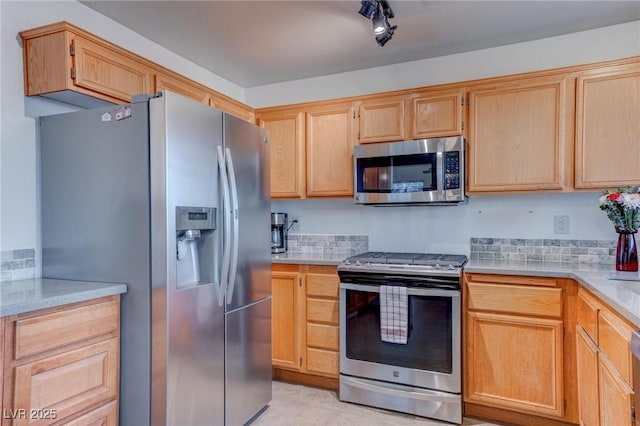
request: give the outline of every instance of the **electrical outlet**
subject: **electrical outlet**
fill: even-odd
[[[570,217],[567,215],[558,215],[554,217],[554,234],[570,234]]]

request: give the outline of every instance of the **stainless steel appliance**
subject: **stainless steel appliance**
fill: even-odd
[[[463,255],[371,252],[348,258],[337,267],[340,280],[340,360],[339,395],[342,400],[458,423],[462,423],[461,378],[461,285],[462,267],[468,259]],[[385,319],[383,293],[388,288],[406,288],[406,343],[392,343],[383,340]]]
[[[275,254],[280,253],[285,253],[287,250],[288,217],[287,213],[271,213],[271,252]]]
[[[119,423],[124,426],[155,425],[243,425],[263,409],[271,400],[271,277],[268,227],[270,202],[267,136],[262,129],[214,109],[166,91],[159,96],[130,104],[40,118],[43,270],[44,277],[126,283],[129,289],[122,299]]]
[[[354,198],[356,204],[387,205],[420,204],[453,204],[465,201],[464,183],[465,179],[465,140],[461,137],[444,138],[361,145],[354,148]]]

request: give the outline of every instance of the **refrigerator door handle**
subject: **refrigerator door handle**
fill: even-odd
[[[223,248],[222,267],[220,281],[218,291],[218,300],[219,306],[223,306],[225,298],[224,292],[226,288],[229,276],[229,269],[231,249],[231,210],[230,193],[223,151],[221,146],[217,146],[217,157],[223,196]]]
[[[229,285],[227,290],[226,299],[227,304],[230,304],[233,296],[237,273],[238,248],[239,240],[239,209],[238,196],[235,173],[230,149],[226,147],[226,160],[230,183],[231,195],[231,212],[233,227],[232,236],[233,234],[233,242],[231,254],[231,264],[229,268]]]

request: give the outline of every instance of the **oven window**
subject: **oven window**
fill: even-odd
[[[388,157],[378,157],[358,159],[358,192],[388,193],[422,192],[436,190],[436,154],[417,154]]]
[[[452,299],[447,297],[417,296],[409,296],[408,335],[407,345],[381,341],[380,326],[380,310],[378,293],[373,293],[350,290],[346,290],[346,355],[349,359],[365,361],[448,374],[452,373]]]

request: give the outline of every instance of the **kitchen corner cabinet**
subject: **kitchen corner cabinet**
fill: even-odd
[[[258,122],[259,126],[269,131],[271,171],[271,198],[303,198],[305,194],[305,114],[300,111],[279,111],[281,112],[266,113],[259,115]]]
[[[576,144],[576,155],[575,188],[607,188],[628,185],[638,185],[640,181],[640,119],[640,63],[636,63],[600,68],[580,74],[577,79]]]
[[[39,95],[82,106],[96,106],[95,99],[117,104],[129,103],[134,95],[143,94],[150,94],[166,89],[189,97],[222,110],[247,121],[254,122],[254,109],[163,67],[66,22],[60,22],[20,32],[23,50],[25,96]]]
[[[32,424],[36,425],[53,424],[82,425],[91,424],[118,425],[119,349],[119,323],[120,301],[119,296],[111,296],[85,302],[10,316],[4,318],[3,343],[3,426]]]
[[[272,286],[273,290],[272,303],[272,334],[274,378],[301,383],[336,389],[339,372],[339,295],[339,280],[335,266],[272,264]]]
[[[579,411],[580,424],[603,426],[630,426],[635,424],[633,402],[631,355],[629,347],[633,326],[612,312],[594,296],[584,289],[579,288],[577,304],[577,325],[576,341]]]
[[[546,418],[574,423],[577,415],[577,404],[575,400],[575,389],[571,389],[574,350],[572,333],[566,333],[573,323],[568,299],[576,294],[576,283],[547,278],[476,274],[465,274],[464,298],[465,302],[464,355],[465,370],[463,398],[467,415],[479,415],[504,421],[522,424],[552,424]],[[491,408],[500,409],[491,415]]]
[[[561,75],[537,78],[517,79],[491,85],[473,86],[469,88],[469,124],[468,193],[550,190],[561,190],[570,184],[568,180],[572,173],[573,155],[574,79]]]

